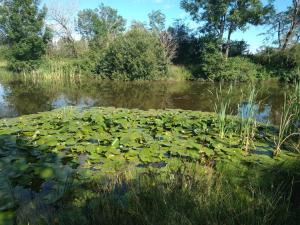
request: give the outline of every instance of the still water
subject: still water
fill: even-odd
[[[45,80],[34,77],[10,76],[0,74],[0,118],[14,117],[29,114],[46,111],[66,106],[89,107],[100,106],[107,107],[109,106],[127,108],[152,109],[163,109],[167,108],[178,109],[207,111],[213,112],[216,101],[216,92],[220,89],[220,84],[216,83],[189,81],[173,82],[167,81],[129,82],[103,81],[93,78],[77,78],[73,80],[68,79],[62,80]],[[261,82],[254,85],[258,93],[256,101],[256,116],[260,121],[277,123],[279,119],[284,97],[284,92],[290,91],[291,87],[286,86],[282,86],[276,82]],[[253,86],[247,82],[242,84],[222,84],[222,91],[221,98],[230,97],[230,113],[238,114],[248,110],[247,98]],[[227,92],[231,85],[232,90],[228,97]]]

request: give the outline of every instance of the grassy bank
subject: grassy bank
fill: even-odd
[[[54,111],[0,121],[0,160],[1,178],[0,224],[66,224],[200,224],[238,224],[299,224],[299,155],[295,142],[291,139],[281,147],[281,153],[274,158],[273,154],[276,147],[274,140],[280,132],[277,128],[259,124],[254,128],[250,146],[246,151],[244,142],[240,137],[243,127],[243,121],[234,117],[226,117],[226,132],[220,136],[221,118],[213,114],[198,112],[173,110],[157,111],[146,111],[104,108],[95,108],[83,111],[71,108],[67,108]]]
[[[40,66],[37,70],[29,72],[23,72],[17,76],[33,76],[40,80],[63,80],[67,79],[74,80],[84,76],[93,76],[93,78],[106,79],[105,77],[93,74],[91,71],[87,71],[81,66],[82,60],[74,59],[48,59],[42,61]],[[194,79],[191,70],[183,66],[169,65],[168,68],[168,72],[166,76],[155,80],[160,80],[181,81]],[[14,75],[7,67],[7,61],[3,59],[0,59],[0,71],[3,75],[3,73],[9,74],[13,76]]]
[[[83,76],[92,77],[100,79],[126,80],[162,80],[177,81],[192,80],[211,81],[218,82],[222,81],[229,82],[246,82],[268,80],[276,80],[287,83],[296,83],[299,81],[297,77],[298,75],[297,69],[289,74],[287,70],[282,70],[275,72],[271,72],[266,68],[260,65],[253,64],[249,59],[239,57],[231,58],[227,61],[221,61],[209,66],[205,67],[205,71],[200,65],[192,64],[182,65],[168,64],[166,68],[166,72],[164,76],[155,76],[151,77],[126,79],[122,76],[110,77],[103,75],[100,69],[97,73],[94,69],[92,69],[90,64],[95,64],[87,58],[83,57],[81,58],[45,58],[40,61],[36,70],[20,72],[20,73],[16,75],[33,76],[41,80],[58,80],[68,79],[75,80]],[[9,70],[7,61],[0,58],[0,72],[14,75],[12,71]],[[127,74],[128,76],[132,76],[132,74]]]

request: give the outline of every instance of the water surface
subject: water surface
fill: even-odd
[[[90,107],[99,106],[109,107],[108,106],[127,108],[137,108],[145,110],[150,109],[163,109],[168,108],[175,109],[196,110],[213,112],[216,101],[216,93],[221,84],[208,82],[186,81],[177,82],[163,81],[125,82],[115,81],[105,81],[92,78],[77,78],[74,80],[66,79],[62,80],[48,79],[46,80],[31,76],[27,77],[15,75],[0,75],[0,118],[14,117],[29,114],[46,111],[66,106]],[[258,93],[256,103],[256,116],[260,121],[276,123],[279,119],[284,97],[284,92],[292,89],[287,86],[282,86],[276,82],[261,82],[254,85]],[[231,107],[230,111],[232,114],[245,113],[249,106],[247,103],[247,97],[254,86],[248,83],[240,84],[222,84],[222,97],[225,97],[229,88],[232,87],[230,98]],[[240,110],[238,110],[238,105],[240,105]]]

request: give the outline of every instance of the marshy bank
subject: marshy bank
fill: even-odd
[[[199,220],[203,224],[299,224],[299,144],[296,139],[290,138],[282,145],[280,154],[275,154],[276,142],[280,137],[280,129],[254,120],[249,123],[253,132],[252,136],[243,135],[249,130],[242,118],[226,116],[225,132],[221,135],[222,118],[213,113],[178,110],[152,110],[146,111],[110,108],[93,108],[89,109],[65,108],[58,110],[10,119],[1,119],[0,125],[1,207],[1,222],[5,224],[96,224],[198,224]],[[246,143],[242,137],[248,138],[251,144],[245,149]]]

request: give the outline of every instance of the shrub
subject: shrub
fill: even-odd
[[[200,58],[200,78],[202,78],[212,80],[216,80],[219,75],[218,75],[220,72],[224,70],[225,59],[219,49],[219,46],[214,42],[207,42],[205,45]]]
[[[284,82],[292,83],[296,83],[300,82],[300,68],[298,67],[291,70],[285,71],[280,72],[280,80]]]
[[[226,60],[220,53],[214,53],[212,54],[206,54],[201,63],[200,68],[200,75],[198,77],[210,80],[217,81],[238,81],[243,82],[256,79],[263,79],[269,76],[263,66],[254,63],[249,59],[242,57],[231,57]]]
[[[236,81],[246,81],[253,80],[258,78],[260,79],[264,78],[268,76],[266,72],[262,66],[252,63],[249,59],[241,57],[232,57],[227,60],[224,64],[224,69],[220,71],[219,72],[215,78],[215,80]]]
[[[124,35],[117,37],[110,45],[106,51],[103,58],[98,61],[96,68],[96,73],[112,79],[127,80],[145,80],[156,79],[164,77],[167,75],[168,67],[168,61],[164,49],[157,36],[143,29],[136,28],[131,30]]]
[[[173,80],[179,81],[180,80],[190,80],[192,77],[192,73],[189,69],[184,66],[172,65],[171,64],[168,70],[168,79]]]
[[[253,57],[254,61],[261,64],[267,68],[274,76],[279,76],[281,80],[282,81],[289,82],[293,82],[299,80],[300,57],[300,44],[297,44],[292,47],[288,49],[282,51],[277,49],[272,48],[268,48]]]

